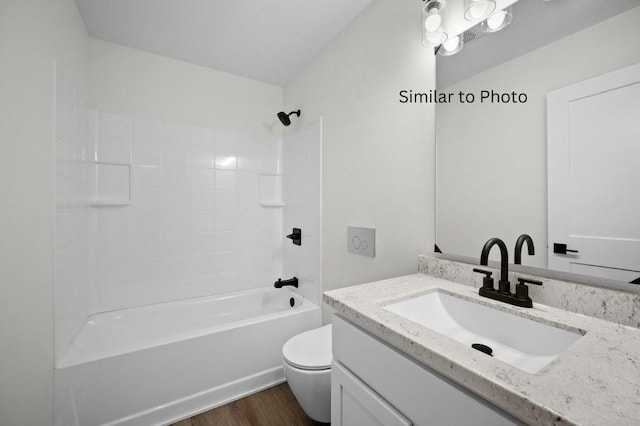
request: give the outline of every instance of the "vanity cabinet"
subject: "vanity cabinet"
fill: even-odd
[[[472,424],[482,426],[520,425],[524,423],[434,371],[408,357],[383,341],[338,315],[333,316],[333,358],[331,394],[332,411],[331,416],[331,426],[389,425],[393,426],[462,425]]]

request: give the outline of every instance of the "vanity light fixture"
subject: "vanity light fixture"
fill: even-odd
[[[441,13],[446,6],[446,0],[422,0],[427,2],[426,3],[423,9],[423,22],[424,28],[423,35],[425,44],[436,46],[442,44],[447,40],[448,36],[446,32],[444,32],[442,27],[443,17]]]
[[[503,29],[511,23],[512,17],[512,10],[511,6],[506,8],[498,11],[494,13],[481,23],[481,29],[485,32],[490,33],[499,31]]]
[[[438,50],[438,54],[444,56],[448,56],[453,55],[461,51],[464,47],[464,43],[463,34],[455,36],[449,38],[442,44],[440,49]]]
[[[495,0],[465,0],[464,18],[468,21],[474,22],[482,20],[490,16],[494,11],[496,7],[496,3]]]

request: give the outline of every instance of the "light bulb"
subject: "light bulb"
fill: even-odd
[[[504,12],[499,12],[487,18],[487,25],[489,28],[494,30],[498,28],[502,25],[504,21],[506,16]]]
[[[425,19],[425,29],[429,32],[434,32],[440,27],[442,22],[442,18],[437,9],[435,8],[428,12],[427,16]]]
[[[450,38],[445,42],[442,45],[445,50],[449,52],[455,51],[459,46],[460,42],[460,38],[459,36],[455,36],[455,37]]]
[[[461,34],[449,38],[444,42],[443,42],[441,47],[438,51],[438,54],[442,56],[450,56],[456,54],[462,50],[464,46],[464,42],[463,35]]]
[[[425,35],[425,38],[428,43],[434,46],[435,46],[439,45],[443,43],[447,40],[448,36],[446,33],[442,32],[430,32],[432,33],[427,32]]]
[[[512,19],[512,11],[511,6],[505,9],[497,12],[492,15],[484,21],[482,22],[481,27],[483,31],[488,33],[495,32],[499,31],[508,26]]]
[[[484,19],[488,16],[495,10],[496,6],[496,2],[493,0],[465,0],[465,11],[464,16],[466,20],[471,21],[476,21]]]

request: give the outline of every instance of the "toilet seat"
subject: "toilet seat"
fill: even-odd
[[[308,331],[295,336],[288,340],[284,345],[282,349],[282,355],[285,362],[294,367],[304,370],[323,370],[330,369],[332,358],[331,325],[330,324],[320,328]]]

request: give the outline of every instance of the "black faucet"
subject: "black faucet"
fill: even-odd
[[[514,264],[521,264],[522,252],[523,243],[527,243],[528,254],[531,256],[535,255],[535,250],[533,241],[531,237],[527,234],[523,234],[518,237],[516,242],[514,256]]]
[[[526,284],[542,285],[542,282],[523,278],[518,278],[519,283],[516,286],[516,290],[515,294],[510,292],[510,283],[508,280],[508,253],[507,248],[504,242],[498,238],[491,238],[485,244],[482,250],[480,261],[481,265],[488,265],[488,259],[489,253],[494,245],[498,245],[501,252],[501,273],[498,291],[494,287],[494,281],[491,276],[493,272],[474,268],[473,271],[484,274],[483,285],[479,290],[479,295],[492,299],[518,306],[528,308],[532,307],[532,301],[528,294],[528,288]],[[520,249],[525,239],[519,240],[520,244],[516,246]],[[530,253],[533,246],[531,241],[529,248]]]
[[[508,252],[506,244],[500,238],[490,238],[485,244],[481,253],[480,263],[485,266],[488,265],[488,257],[490,251],[494,245],[498,245],[501,255],[501,272],[499,284],[499,293],[510,293],[510,283],[508,280]]]
[[[293,278],[287,280],[283,280],[279,278],[274,284],[275,289],[276,288],[281,288],[284,286],[292,286],[298,288],[298,281],[297,277],[293,277]]]

